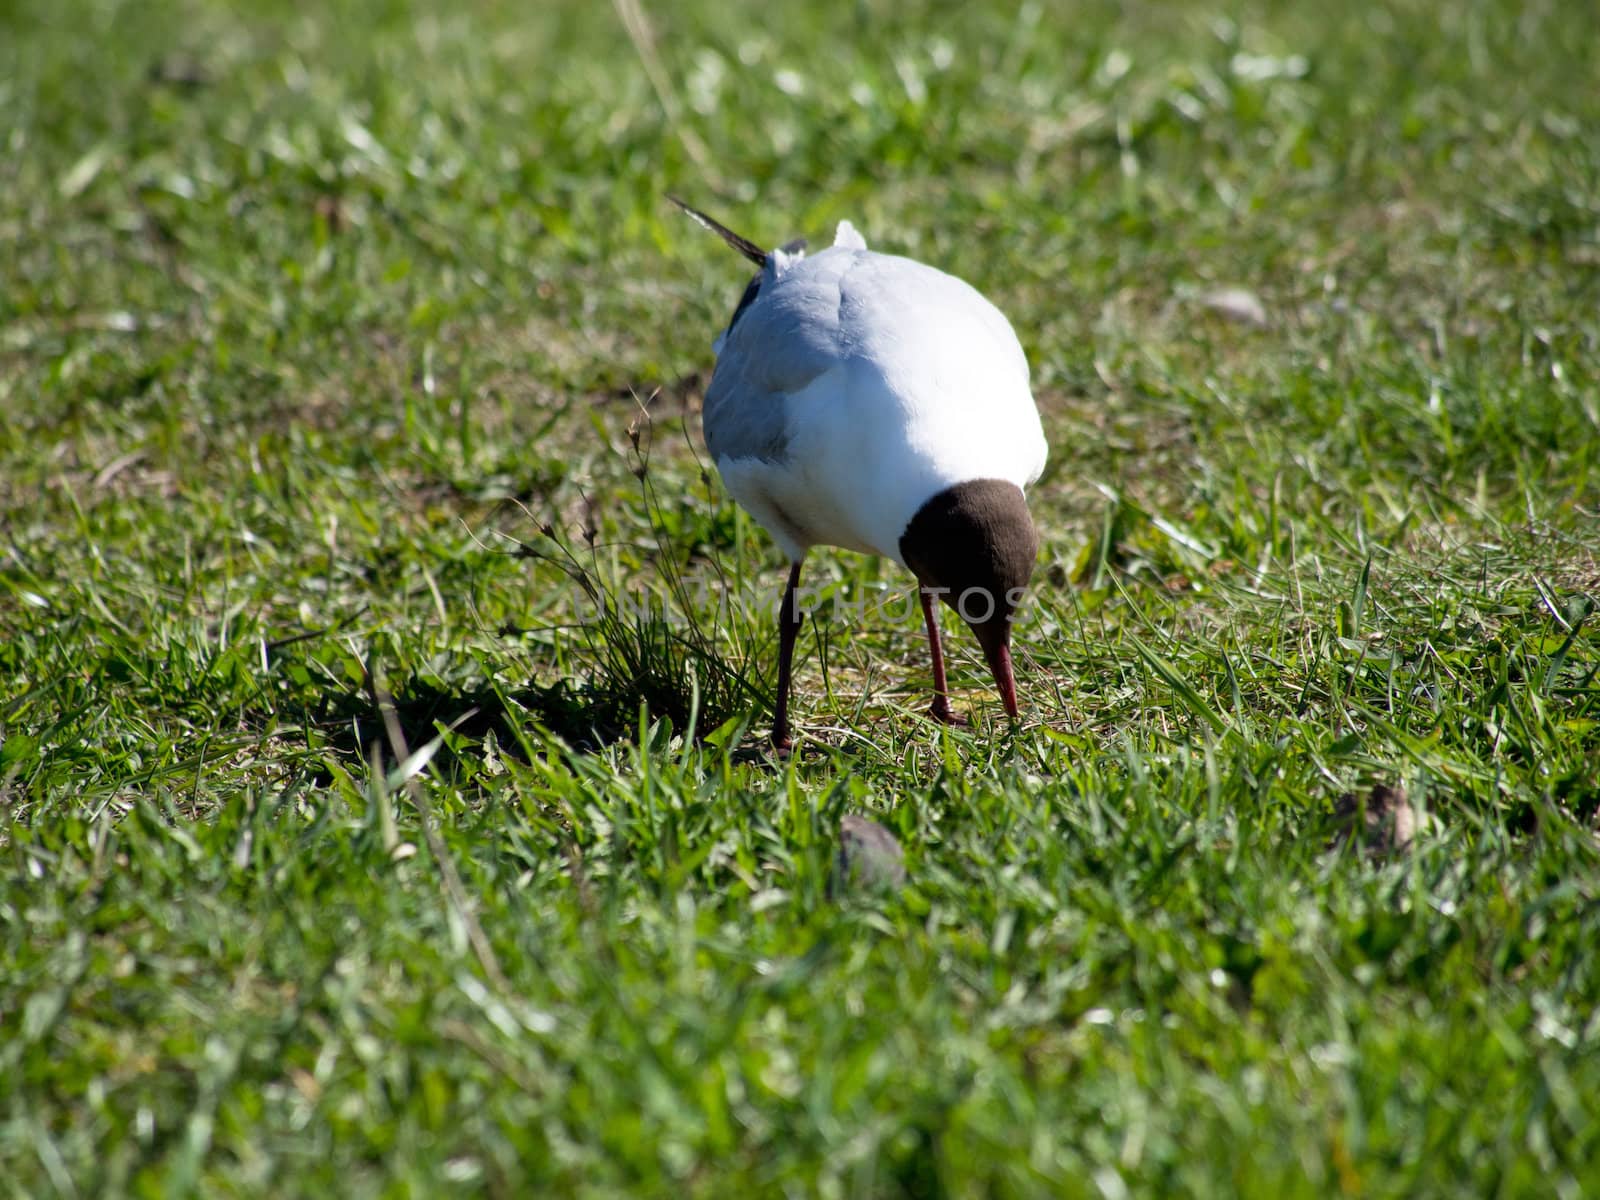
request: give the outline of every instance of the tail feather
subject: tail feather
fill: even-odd
[[[769,257],[769,253],[746,238],[734,232],[711,217],[689,205],[675,196],[668,194],[666,198],[676,205],[702,226],[715,233],[727,244],[752,262],[760,266],[765,266]]]

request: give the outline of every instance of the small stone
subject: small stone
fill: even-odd
[[[1268,316],[1260,299],[1252,291],[1234,286],[1207,291],[1200,296],[1200,303],[1209,310],[1227,319],[1259,328],[1268,325]]]
[[[836,864],[836,883],[839,887],[874,890],[900,887],[906,880],[903,849],[892,833],[876,821],[854,814],[846,814],[840,821],[840,841]]]
[[[1337,848],[1356,838],[1370,854],[1382,856],[1406,850],[1418,834],[1425,817],[1419,805],[1412,802],[1403,788],[1380,783],[1374,786],[1364,802],[1351,792],[1341,795],[1335,805],[1336,831],[1330,846]]]

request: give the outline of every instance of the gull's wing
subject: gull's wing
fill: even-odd
[[[781,275],[772,275],[770,266],[752,282],[727,332],[719,339],[717,368],[706,397],[703,418],[708,447],[714,458],[781,460],[789,438],[785,401],[846,359],[849,349],[840,336],[840,272],[825,253]]]

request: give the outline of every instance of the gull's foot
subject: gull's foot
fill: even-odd
[[[935,721],[942,724],[955,727],[968,727],[972,723],[966,715],[958,713],[951,707],[947,699],[940,697],[934,701],[929,710],[929,716]]]

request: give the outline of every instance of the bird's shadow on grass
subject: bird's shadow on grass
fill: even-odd
[[[597,617],[585,631],[583,679],[564,675],[549,684],[531,683],[515,689],[494,688],[481,676],[395,675],[384,688],[382,665],[364,658],[359,663],[360,684],[340,684],[279,711],[306,727],[309,740],[347,760],[369,761],[376,743],[387,757],[403,757],[442,737],[434,762],[441,767],[462,754],[464,744],[492,737],[508,757],[527,760],[553,737],[569,749],[589,752],[648,732],[653,741],[665,725],[670,737],[689,732],[698,741],[717,730],[736,734],[738,718],[764,706],[766,692],[746,662],[730,663],[698,625],[682,631],[658,613],[631,613],[612,603],[597,603]],[[610,595],[595,588],[596,602],[609,601]]]
[[[451,744],[480,743],[492,736],[501,754],[526,762],[530,751],[551,733],[572,749],[591,752],[631,736],[638,718],[628,722],[610,705],[599,705],[565,680],[503,692],[487,687],[450,688],[420,680],[408,680],[388,697],[407,751],[415,751],[447,731],[451,734],[433,760],[438,767],[447,767],[455,756]],[[342,760],[369,762],[376,743],[385,759],[396,756],[383,714],[367,691],[355,689],[325,694],[317,703],[285,711],[283,715],[318,733],[323,748]]]
[[[565,680],[504,691],[485,686],[447,686],[415,678],[397,682],[384,701],[391,704],[407,752],[414,752],[448,731],[433,761],[434,769],[447,769],[465,750],[463,743],[480,744],[492,736],[500,754],[523,763],[543,751],[552,735],[569,750],[588,753],[641,736],[641,715],[647,726],[663,720],[673,732],[693,727],[698,740],[714,730],[728,714],[689,711],[677,698],[643,695],[636,688],[610,688]],[[279,707],[279,716],[316,732],[321,748],[346,762],[371,762],[375,742],[386,760],[397,758],[381,708],[366,688],[326,692],[313,703]],[[730,752],[735,761],[777,760],[764,737],[757,738],[752,730],[736,737]]]

